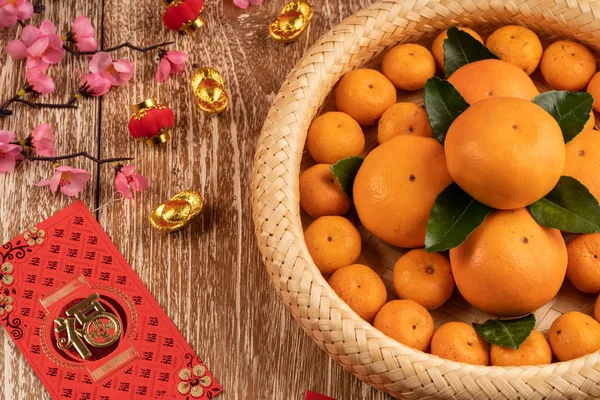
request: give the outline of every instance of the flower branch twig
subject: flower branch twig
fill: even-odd
[[[95,162],[96,164],[101,165],[108,163],[118,162],[125,161],[130,161],[134,159],[130,157],[112,158],[104,159],[99,159],[95,157],[84,151],[67,155],[51,157],[47,157],[33,156],[24,152],[22,152],[23,157],[30,161],[46,161],[55,163],[58,161],[80,157],[84,157],[90,160]]]
[[[12,110],[7,109],[11,104],[16,102],[19,103],[24,104],[35,109],[45,108],[54,109],[76,109],[78,106],[75,104],[78,99],[77,96],[73,96],[67,103],[37,103],[26,100],[21,97],[21,94],[16,94],[0,106],[0,117],[12,115]]]
[[[169,41],[146,47],[142,48],[134,45],[129,42],[126,42],[116,46],[105,49],[100,49],[92,51],[81,51],[75,50],[66,45],[67,44],[63,45],[63,49],[73,55],[79,56],[86,55],[94,55],[101,52],[109,53],[126,47],[139,52],[144,53],[166,46],[176,43],[173,41]]]

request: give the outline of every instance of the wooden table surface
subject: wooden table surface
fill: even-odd
[[[269,38],[267,26],[285,2],[266,0],[263,6],[240,10],[230,1],[207,1],[204,16],[208,24],[190,37],[180,36],[162,27],[160,2],[144,0],[63,1],[47,0],[45,16],[35,15],[32,21],[37,26],[45,17],[53,21],[62,35],[67,32],[76,16],[89,15],[104,48],[128,41],[143,46],[176,39],[173,49],[185,50],[190,56],[185,71],[162,84],[155,83],[156,53],[142,54],[123,49],[114,55],[131,60],[137,69],[133,78],[125,87],[114,88],[101,99],[83,100],[77,110],[33,110],[15,104],[14,115],[0,120],[0,129],[11,130],[24,139],[38,123],[50,123],[57,134],[58,155],[84,150],[101,157],[134,156],[137,170],[148,177],[152,187],[131,201],[112,201],[114,170],[109,164],[99,168],[86,159],[71,160],[66,164],[93,170],[93,180],[80,196],[161,305],[225,389],[222,399],[302,399],[308,389],[340,399],[386,399],[390,398],[359,381],[333,361],[301,330],[272,288],[258,253],[251,216],[251,170],[255,144],[269,107],[289,71],[315,40],[343,19],[368,4],[369,0],[313,0],[314,16],[306,33],[296,42],[285,46]],[[0,174],[0,236],[3,243],[70,204],[74,199],[33,185],[52,174],[52,163],[22,163],[12,173]],[[130,139],[127,129],[130,105],[152,96],[175,111],[176,123],[172,140],[160,148],[151,149]],[[1,332],[0,392],[7,399],[50,399],[49,395],[5,332]],[[183,189],[195,189],[205,197],[206,207],[200,218],[183,232],[167,235],[151,229],[148,219],[149,209]],[[223,73],[232,103],[222,115],[210,119],[195,108],[188,80],[194,63],[213,66]],[[11,60],[5,53],[7,42],[20,37],[21,27],[0,30],[0,98],[11,97],[23,85],[24,62]],[[51,102],[66,100],[78,89],[79,77],[73,68],[87,69],[88,59],[67,54],[63,63],[49,70],[58,85],[55,93],[42,99]]]

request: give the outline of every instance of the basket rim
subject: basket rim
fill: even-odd
[[[319,39],[309,48],[287,77],[271,106],[256,146],[253,169],[252,210],[256,236],[262,257],[276,289],[298,322],[317,343],[323,349],[347,369],[349,368],[328,350],[325,345],[301,322],[302,318],[313,318],[298,314],[298,305],[289,299],[287,285],[290,281],[297,282],[293,271],[298,261],[306,262],[304,272],[309,271],[310,276],[301,275],[304,280],[310,278],[312,285],[317,285],[320,299],[332,303],[343,312],[345,320],[349,318],[355,323],[350,329],[355,337],[358,330],[364,330],[370,338],[376,338],[386,343],[386,347],[394,350],[394,358],[398,359],[404,356],[418,356],[422,359],[438,359],[445,369],[467,373],[477,371],[484,374],[494,371],[530,371],[537,370],[545,375],[578,364],[582,366],[600,366],[600,351],[572,360],[541,365],[504,367],[496,366],[480,366],[444,359],[432,354],[413,349],[387,336],[357,315],[331,288],[312,260],[304,240],[298,200],[298,187],[300,166],[308,126],[339,79],[348,70],[359,68],[391,46],[401,42],[402,33],[408,30],[396,25],[391,32],[374,39],[375,44],[365,46],[363,42],[371,38],[364,33],[374,33],[366,28],[360,32],[355,25],[369,27],[383,14],[388,13],[387,20],[381,25],[394,24],[394,17],[389,10],[393,8],[398,15],[402,9],[413,8],[419,1],[389,0],[380,0],[348,17]],[[543,15],[546,11],[546,4],[558,5],[571,12],[577,11],[584,15],[583,5],[567,0],[519,0],[517,6],[502,3],[501,7],[515,6],[518,13],[525,7],[531,15]],[[263,205],[265,198],[284,199],[290,215],[289,224],[280,229],[275,222],[268,219],[284,215],[273,207],[269,208]],[[330,67],[324,67],[319,55],[323,48],[340,41],[343,36],[343,46],[358,60],[343,62],[349,54],[336,52],[329,61]],[[412,30],[418,35],[430,34],[455,23],[443,25],[432,23]],[[263,170],[264,165],[271,171],[279,167],[284,170],[286,187]],[[598,50],[600,43],[600,26],[592,33],[594,40],[590,45]],[[467,9],[474,3],[470,0],[454,0],[452,4],[458,4]],[[557,24],[553,31],[560,32],[567,29],[567,25],[560,25],[560,14],[555,17]],[[295,250],[289,252],[279,247],[283,241],[288,246],[291,240]],[[384,386],[388,383],[369,384],[390,393]],[[283,134],[289,135],[282,146],[273,151],[272,146],[281,146]],[[586,12],[600,14],[600,7]],[[282,258],[279,252],[284,252],[283,260],[275,260],[274,255]],[[282,266],[287,266],[288,272],[280,274]],[[293,121],[289,114],[293,114],[297,118]],[[363,377],[350,370],[363,381]],[[403,368],[398,361],[398,368]],[[491,0],[484,3],[495,3]]]

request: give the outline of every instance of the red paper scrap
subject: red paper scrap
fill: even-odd
[[[160,399],[177,400],[211,399],[223,390],[189,345],[82,202],[78,201],[45,221],[27,230],[0,249],[0,320],[53,399],[126,400]]]

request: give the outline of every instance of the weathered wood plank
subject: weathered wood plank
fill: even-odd
[[[35,183],[50,176],[53,171],[51,163],[45,162],[32,163],[22,162],[12,173],[0,174],[0,185],[2,192],[0,199],[0,237],[3,243],[11,239],[23,230],[55,213],[75,200],[61,194],[52,194],[48,188],[35,188]],[[0,129],[14,131],[21,140],[27,137],[35,126],[41,123],[50,123],[56,133],[58,154],[66,154],[85,150],[93,154],[97,154],[99,100],[83,100],[77,110],[33,110],[18,104],[13,107],[14,115],[0,119]],[[50,397],[25,360],[13,344],[12,339],[3,331],[1,335],[3,345],[0,351],[0,357],[3,361],[0,365],[0,391],[6,399],[49,399]],[[44,18],[53,21],[59,34],[67,34],[76,16],[85,15],[90,17],[94,26],[101,32],[102,11],[97,2],[47,1],[45,15],[35,15],[30,22],[38,26]],[[15,94],[24,82],[25,62],[12,60],[6,53],[6,46],[11,40],[20,38],[21,27],[15,27],[0,31],[0,98],[4,100]],[[79,86],[80,79],[74,68],[87,69],[88,60],[66,54],[62,63],[51,67],[48,74],[54,78],[57,88],[54,94],[42,96],[38,101],[59,103],[68,100]],[[95,165],[88,160],[70,160],[64,164],[93,171],[93,180],[80,197],[91,209],[95,208],[97,191]]]

